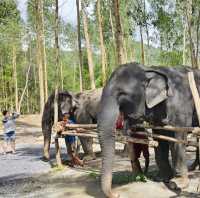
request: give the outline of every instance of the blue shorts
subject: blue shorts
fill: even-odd
[[[15,131],[9,131],[11,132],[4,133],[4,141],[8,141],[6,142],[10,141],[14,141],[15,139]]]
[[[65,138],[65,142],[69,143],[72,144],[70,143],[75,143],[76,139],[76,137],[75,136],[67,135]]]

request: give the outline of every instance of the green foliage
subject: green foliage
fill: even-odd
[[[165,65],[174,66],[181,65],[182,63],[182,52],[176,51],[169,51],[171,52],[165,51],[161,51],[160,55],[159,59],[160,57],[160,61],[161,65]]]
[[[136,175],[131,172],[130,172],[126,171],[128,172],[116,173],[113,175],[113,184],[119,184],[117,185],[123,184],[127,184],[133,182],[147,182],[147,177],[146,179],[145,175],[142,174]]]
[[[141,50],[140,41],[136,40],[138,36],[138,28],[140,25],[143,29],[145,55],[146,64],[151,65],[168,65],[173,66],[182,64],[183,38],[183,32],[186,21],[186,0],[130,0],[126,1],[120,1],[120,14],[123,32],[124,41],[127,52],[127,61],[129,62],[133,60],[137,62],[141,62]],[[25,77],[29,64],[31,67],[28,86],[28,96],[26,92],[22,105],[22,113],[35,113],[39,111],[39,94],[38,67],[36,61],[37,48],[36,47],[36,29],[35,0],[27,0],[28,19],[26,23],[21,20],[17,5],[15,0],[0,0],[0,39],[1,43],[0,48],[0,82],[2,86],[0,86],[0,108],[14,108],[14,86],[12,66],[13,57],[12,52],[14,46],[16,50],[17,75],[19,96],[20,99],[25,83]],[[64,89],[79,92],[79,65],[77,43],[77,27],[73,24],[68,24],[59,17],[59,25],[60,63],[63,65]],[[54,35],[55,13],[54,0],[44,0],[44,24],[45,42],[47,61],[48,83],[48,90],[49,94],[54,90],[55,82],[55,64]],[[114,36],[112,30],[111,22],[115,23],[112,11],[112,1],[106,0],[101,1],[101,11],[103,27],[102,26],[108,64],[106,69],[107,79],[116,67],[116,53]],[[95,79],[96,87],[102,87],[102,77],[100,45],[96,7],[96,1],[88,0],[85,3],[87,12],[89,31],[93,56],[93,60],[95,67]],[[83,81],[84,89],[89,89],[90,85],[87,55],[83,27],[83,22],[81,17],[81,35],[83,59]],[[199,14],[200,6],[199,1],[194,0],[192,6],[192,17],[191,15],[192,35],[193,40],[199,33],[197,30],[199,23]],[[190,65],[190,49],[188,35],[187,31],[186,38],[186,63]],[[157,47],[153,46],[147,46],[146,29],[151,33],[150,41],[156,44]],[[199,46],[198,40],[194,40],[194,46]]]

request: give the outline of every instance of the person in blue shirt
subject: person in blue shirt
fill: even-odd
[[[76,145],[76,137],[72,135],[68,135],[65,137],[65,141],[67,148],[67,152],[73,164],[75,164],[83,166],[83,162],[75,155]],[[63,118],[64,125],[65,124],[75,124],[75,120],[72,115],[68,114],[65,114]]]
[[[15,153],[15,139],[16,123],[16,118],[18,118],[20,114],[18,113],[12,113],[12,116],[8,110],[4,110],[2,113],[3,115],[3,119],[2,121],[4,129],[4,142],[5,140],[4,147],[4,155],[8,150],[9,144],[11,147],[11,152],[14,153]]]

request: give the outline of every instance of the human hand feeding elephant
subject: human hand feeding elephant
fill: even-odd
[[[63,119],[63,115],[66,113],[72,112],[74,115],[76,122],[76,123],[83,124],[96,123],[97,117],[97,113],[98,105],[100,100],[102,89],[96,89],[98,90],[87,91],[82,93],[74,94],[71,93],[66,91],[60,92],[58,94],[58,121],[61,121]],[[44,160],[47,161],[50,159],[49,151],[50,147],[52,128],[54,121],[54,93],[53,93],[49,96],[48,100],[45,105],[42,118],[42,130],[44,138]],[[95,156],[92,149],[92,142],[91,138],[80,138],[80,139],[85,155],[87,155],[87,159],[91,158],[90,159],[95,157]]]
[[[187,78],[187,72],[191,69],[182,67],[173,68],[169,67],[145,67],[136,63],[132,63],[123,65],[116,69],[111,76],[107,84],[103,90],[100,107],[100,111],[98,115],[98,130],[100,137],[100,141],[102,153],[102,161],[101,186],[104,193],[107,197],[119,197],[111,191],[112,177],[112,166],[114,162],[114,151],[115,147],[114,136],[115,123],[119,112],[124,113],[124,119],[129,122],[130,127],[143,121],[150,122],[155,125],[163,125],[168,124],[183,127],[192,126],[192,119],[195,109]],[[162,180],[167,182],[175,175],[180,175],[180,187],[185,187],[188,183],[185,149],[185,145],[176,143],[172,145],[172,158],[174,171],[170,165],[168,157],[169,153],[169,143],[165,141],[159,141],[159,146],[155,150],[156,161],[159,169],[159,174],[162,178]],[[169,132],[160,130],[153,132],[167,134],[175,137],[179,139],[184,139],[187,134],[181,133]],[[200,77],[199,73],[195,77]]]

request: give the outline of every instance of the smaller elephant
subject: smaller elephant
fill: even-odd
[[[54,91],[49,97],[45,105],[42,117],[42,132],[44,137],[43,158],[44,161],[49,161],[50,157],[49,151],[50,149],[51,137],[52,131],[52,127],[54,123],[54,98],[55,96]],[[66,91],[64,91],[58,93],[58,121],[62,121],[64,113],[69,113],[70,110],[72,105],[72,97],[70,93]],[[68,109],[68,112],[66,112],[66,109]]]
[[[67,91],[59,92],[58,95],[58,121],[61,121],[63,119],[63,115],[67,113],[70,113],[74,115],[75,120],[77,124],[85,124],[96,123],[97,121],[97,117],[98,107],[102,91],[102,89],[95,89],[97,90],[86,91],[82,93],[80,93],[74,94]],[[53,93],[49,96],[48,100],[45,105],[42,118],[42,130],[44,138],[44,160],[47,161],[50,159],[49,151],[50,147],[52,128],[54,121],[54,93]],[[85,155],[84,159],[94,159],[95,155],[92,148],[92,144],[93,142],[91,138],[80,137],[81,144]]]

